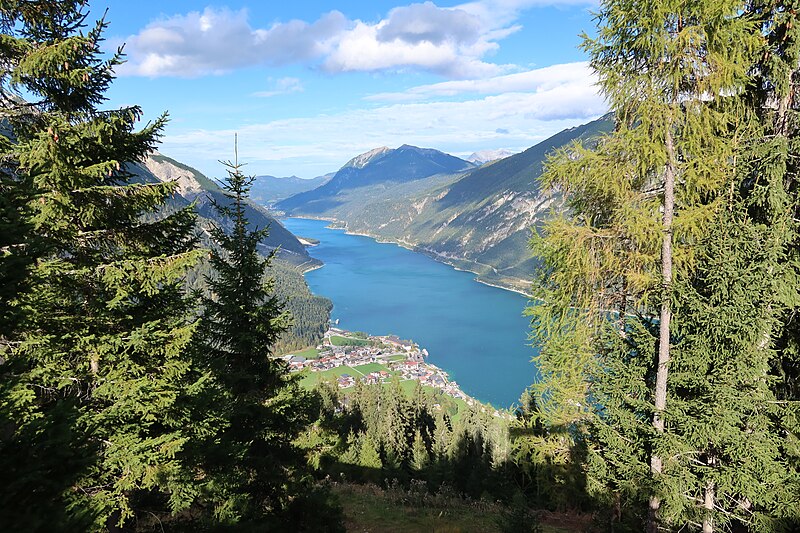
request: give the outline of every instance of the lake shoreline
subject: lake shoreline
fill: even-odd
[[[490,281],[483,279],[481,273],[454,263],[454,261],[441,254],[415,244],[402,240],[390,239],[386,240],[386,237],[355,231],[349,229],[346,222],[329,217],[317,217],[310,215],[288,217],[284,216],[279,219],[295,218],[300,219],[324,221],[331,223],[330,228],[342,230],[348,235],[361,236],[373,239],[376,242],[382,244],[394,244],[410,251],[424,255],[431,258],[440,263],[445,264],[458,271],[469,272],[475,275],[474,281],[492,287],[519,294],[526,297],[530,297],[530,294],[514,286],[510,282],[512,280],[521,283],[528,281],[516,278],[506,278],[510,281],[508,285],[503,284],[502,280]],[[464,259],[457,259],[466,263],[471,263],[471,261]],[[314,268],[321,268],[320,265]]]
[[[538,369],[530,360],[537,353],[527,337],[530,321],[523,315],[527,299],[517,291],[501,290],[490,282],[477,283],[472,272],[446,263],[405,245],[384,241],[393,246],[381,246],[380,240],[370,235],[358,235],[343,228],[335,221],[319,218],[294,217],[283,220],[291,232],[321,240],[319,245],[309,249],[315,260],[325,263],[326,268],[309,271],[306,280],[313,293],[330,299],[335,304],[330,315],[331,321],[342,320],[337,327],[352,331],[376,332],[389,331],[427,347],[430,352],[429,364],[445,370],[461,387],[463,392],[481,402],[504,408],[517,404],[523,391],[538,378]]]

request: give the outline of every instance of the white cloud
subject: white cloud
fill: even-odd
[[[130,61],[119,68],[120,75],[194,77],[224,73],[239,68],[256,65],[277,66],[289,64],[320,66],[329,72],[368,71],[418,69],[436,73],[454,79],[494,76],[508,71],[513,67],[486,62],[486,56],[497,50],[501,40],[521,28],[514,24],[521,10],[535,5],[556,4],[591,4],[592,0],[480,0],[452,8],[442,8],[429,1],[393,8],[385,18],[376,22],[349,20],[339,11],[331,11],[312,23],[296,20],[276,23],[267,28],[252,27],[246,10],[210,9],[156,20],[127,39],[126,51]]]
[[[533,91],[483,95],[464,101],[436,101],[386,104],[373,108],[348,110],[341,113],[279,120],[238,128],[241,153],[251,162],[247,172],[259,174],[313,176],[337,169],[351,157],[377,146],[398,146],[405,143],[435,148],[452,153],[470,153],[479,150],[501,148],[522,150],[565,128],[586,122],[606,112],[607,106],[589,79],[582,83],[541,83]],[[216,172],[218,155],[229,152],[234,130],[197,130],[174,132],[169,126],[164,141],[163,152],[212,173]],[[551,67],[555,72],[561,67],[569,71],[569,65]]]
[[[285,77],[274,81],[272,90],[266,91],[261,91],[253,93],[252,96],[259,97],[270,97],[285,94],[295,93],[304,91],[304,87],[300,79],[293,77]]]
[[[398,40],[411,44],[417,44],[424,41],[437,45],[447,41],[470,44],[475,43],[481,36],[481,24],[478,18],[460,9],[441,9],[429,1],[396,8],[390,11],[389,16],[379,28],[377,34],[378,41],[387,42]]]
[[[452,8],[442,8],[429,1],[391,9],[386,19],[374,24],[358,21],[355,27],[344,34],[323,64],[325,69],[332,72],[419,68],[453,79],[477,78],[497,75],[513,69],[514,65],[500,65],[485,61],[485,57],[499,49],[499,41],[520,30],[522,26],[511,24],[515,16],[502,16],[500,21],[489,5],[481,9],[473,9],[470,4]],[[504,8],[501,13],[509,12]]]
[[[366,97],[365,100],[391,102],[416,101],[440,97],[450,97],[462,94],[499,94],[509,92],[535,92],[548,91],[555,88],[563,88],[576,87],[582,90],[590,90],[597,81],[587,61],[557,65],[516,73],[484,78],[449,81],[414,87],[401,92],[381,93]]]
[[[464,47],[451,40],[445,40],[438,43],[422,39],[415,42],[409,42],[398,38],[390,41],[382,40],[378,35],[383,25],[371,25],[360,22],[343,36],[324,63],[325,70],[330,72],[371,71],[390,69],[417,68],[437,73],[450,78],[474,77],[494,75],[506,68],[482,61],[480,57],[489,50],[496,47],[496,43],[482,43],[482,53],[476,54],[470,50],[476,43]]]
[[[194,12],[156,21],[150,24],[137,34],[127,39],[126,50],[130,60],[120,68],[120,75],[196,77],[211,74],[219,74],[241,67],[260,64],[273,66],[313,60],[327,52],[336,38],[345,30],[349,23],[339,11],[332,11],[311,24],[297,20],[276,24],[266,29],[254,29],[249,24],[246,11],[217,10],[207,7],[202,13]]]

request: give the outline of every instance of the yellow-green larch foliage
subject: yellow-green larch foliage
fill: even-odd
[[[743,14],[742,2],[607,0],[600,5],[598,37],[584,40],[599,84],[617,120],[614,132],[587,145],[568,147],[552,157],[541,180],[544,188],[564,195],[566,210],[555,214],[531,244],[539,263],[533,290],[536,303],[527,310],[532,318],[533,337],[542,349],[536,360],[543,378],[533,388],[541,403],[541,417],[553,429],[548,440],[561,447],[576,440],[589,444],[589,489],[612,507],[629,498],[642,521],[649,506],[648,530],[655,530],[662,497],[663,458],[669,456],[671,443],[663,434],[670,415],[668,376],[673,337],[670,322],[676,286],[696,268],[698,247],[714,217],[725,206],[726,193],[734,179],[737,149],[747,133],[737,95],[745,84],[752,50],[758,43],[754,24]]]

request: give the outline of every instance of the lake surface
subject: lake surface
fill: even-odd
[[[476,282],[474,274],[453,269],[426,256],[389,243],[379,243],[371,238],[347,234],[342,230],[326,228],[328,221],[291,218],[281,221],[295,235],[317,239],[321,244],[308,249],[311,255],[325,263],[323,267],[305,274],[312,292],[330,298],[334,305],[330,318],[340,320],[339,327],[353,331],[363,331],[376,335],[394,334],[404,339],[411,339],[430,352],[427,361],[443,369],[471,396],[499,407],[509,407],[535,379],[537,371],[530,359],[535,353],[527,338],[529,328],[528,319],[521,316],[528,300],[522,295]]]

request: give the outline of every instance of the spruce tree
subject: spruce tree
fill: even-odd
[[[610,506],[628,498],[643,511],[647,499],[647,531],[655,532],[664,518],[680,520],[671,512],[661,512],[662,503],[686,497],[671,484],[675,449],[669,426],[682,423],[680,411],[670,408],[669,395],[676,390],[668,378],[675,340],[672,311],[680,295],[676,290],[693,272],[704,231],[724,204],[741,135],[735,98],[721,98],[738,92],[744,82],[756,37],[738,2],[608,0],[601,5],[599,37],[585,40],[594,69],[617,120],[615,131],[591,148],[576,146],[562,152],[549,163],[543,185],[564,193],[569,210],[546,224],[542,238],[534,239],[534,249],[541,262],[533,294],[542,302],[530,308],[534,333],[543,346],[538,361],[544,380],[537,387],[545,419],[566,447],[555,453],[569,453],[575,438],[590,443],[590,490],[604,497]]]
[[[371,437],[369,433],[364,433],[360,440],[360,444],[359,465],[367,469],[378,470],[383,467],[378,447],[378,443]]]
[[[213,205],[218,214],[230,222],[230,231],[218,226],[210,231],[215,244],[210,255],[211,274],[206,278],[210,294],[202,298],[203,312],[196,357],[199,368],[204,369],[210,380],[197,417],[215,419],[215,429],[197,435],[193,442],[193,453],[203,480],[203,502],[213,507],[213,522],[244,528],[268,525],[275,527],[302,487],[300,483],[305,468],[304,457],[293,441],[310,422],[315,411],[314,397],[299,387],[296,379],[289,376],[288,367],[283,360],[273,357],[272,348],[287,325],[288,317],[272,290],[273,281],[264,277],[271,257],[263,258],[257,249],[270,229],[251,227],[245,213],[247,195],[253,178],[245,176],[237,159],[225,164],[228,174],[222,186],[228,202]]]
[[[748,211],[754,220],[772,229],[774,235],[768,240],[781,254],[782,268],[778,272],[797,276],[800,253],[800,198],[800,167],[797,163],[800,149],[799,81],[800,77],[800,3],[790,2],[751,1],[748,9],[757,22],[764,36],[763,46],[756,58],[754,74],[746,95],[761,128],[749,154],[752,167],[749,177],[743,183],[743,190],[748,201]],[[772,362],[777,398],[782,401],[800,402],[800,326],[798,322],[800,302],[791,299],[792,291],[782,291],[780,321],[774,330],[775,358]],[[797,469],[800,449],[795,448],[792,465]],[[800,284],[789,277],[786,285],[796,287]],[[800,418],[794,417],[795,427],[800,423]]]
[[[413,444],[412,444],[410,465],[412,470],[416,472],[420,472],[426,469],[430,461],[430,456],[422,435],[418,428],[415,433]]]
[[[142,112],[138,107],[98,110],[121,54],[104,59],[100,46],[106,25],[102,19],[85,31],[84,2],[33,1],[0,3],[2,26],[3,180],[30,201],[17,213],[37,237],[40,250],[14,306],[25,313],[1,371],[0,408],[7,425],[0,443],[4,490],[0,503],[3,526],[10,530],[101,530],[131,523],[131,519],[183,509],[191,503],[189,480],[176,456],[185,442],[183,410],[176,404],[190,368],[185,350],[194,329],[182,285],[184,274],[196,261],[193,212],[185,210],[168,215],[160,210],[174,190],[174,184],[130,184],[130,168],[152,150],[164,122],[164,117],[138,131],[134,128]],[[12,246],[6,251],[13,255],[26,247]]]
[[[786,519],[798,513],[794,503],[799,489],[797,473],[788,468],[783,443],[786,430],[783,420],[798,410],[776,400],[770,365],[775,356],[771,341],[765,341],[765,336],[772,338],[782,307],[781,300],[790,292],[796,300],[797,286],[786,285],[785,246],[775,248],[772,229],[754,223],[741,206],[733,205],[731,210],[722,210],[717,221],[709,227],[707,241],[700,251],[702,262],[681,292],[675,311],[677,342],[674,361],[674,401],[675,421],[669,429],[675,448],[671,477],[667,481],[672,493],[688,493],[694,497],[674,498],[664,508],[665,517],[674,516],[673,524],[688,521],[701,524],[704,532],[744,525],[755,531],[781,531]]]

